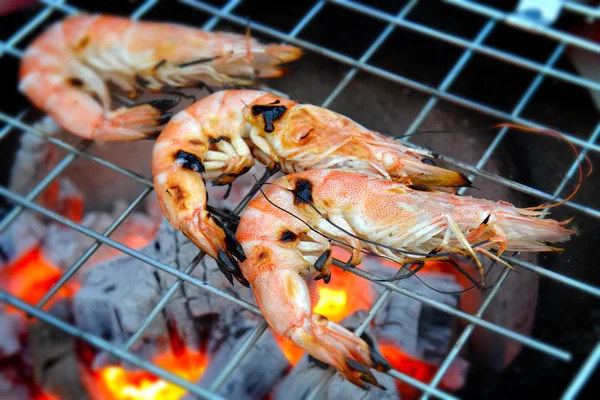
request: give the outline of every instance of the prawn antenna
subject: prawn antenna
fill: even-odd
[[[398,140],[403,139],[408,137],[419,136],[429,134],[444,134],[467,133],[477,133],[491,130],[495,128],[495,126],[490,127],[466,130],[462,129],[452,130],[435,130],[419,131],[414,133],[393,137],[394,140]]]
[[[394,137],[393,140],[399,140],[409,137],[427,134],[444,133],[474,133],[486,131],[498,128],[508,128],[520,131],[541,134],[557,138],[566,142],[571,148],[575,154],[578,165],[579,179],[571,194],[562,200],[553,204],[545,203],[535,207],[531,207],[526,209],[533,210],[556,207],[564,204],[574,197],[579,190],[583,182],[591,175],[593,168],[591,161],[587,155],[583,155],[589,170],[584,177],[582,162],[576,148],[572,142],[562,134],[552,130],[529,127],[512,123],[500,123],[490,127],[467,130],[438,130],[420,131],[415,133]],[[550,202],[557,200],[559,196],[555,196]]]
[[[564,204],[574,197],[579,190],[583,182],[591,175],[593,168],[591,161],[587,155],[584,155],[584,159],[588,165],[589,169],[586,175],[584,177],[582,162],[580,159],[579,153],[573,143],[563,135],[557,132],[552,130],[533,128],[510,123],[502,123],[493,126],[492,128],[498,128],[500,127],[509,128],[525,132],[541,134],[557,138],[562,140],[568,144],[574,152],[576,161],[578,165],[579,178],[577,183],[571,194],[562,200],[553,204],[545,203],[535,207],[526,208],[529,210],[534,210],[557,207]],[[550,201],[556,200],[559,197],[557,196]]]
[[[245,30],[246,32],[245,36],[246,42],[246,50],[248,62],[251,63],[253,62],[253,58],[251,48],[251,21],[249,17],[247,18]]]
[[[458,270],[465,275],[474,285],[459,291],[446,291],[439,289],[437,289],[427,283],[416,274],[423,266],[424,262],[412,262],[406,263],[401,265],[401,269],[406,269],[410,272],[407,274],[402,276],[382,279],[375,279],[374,282],[392,282],[407,279],[414,276],[417,280],[426,287],[438,293],[452,295],[456,295],[465,293],[479,287],[479,284],[469,275],[461,269]],[[411,270],[410,268],[406,266],[407,264],[418,265],[416,268]]]

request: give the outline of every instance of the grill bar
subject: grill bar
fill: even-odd
[[[366,63],[388,38],[394,29],[393,24],[388,24],[384,30],[375,40],[359,59],[359,63]],[[344,77],[320,106],[327,108],[333,101],[344,89],[354,77],[359,70],[354,66]],[[417,5],[418,1],[419,0],[414,0],[407,3],[398,14],[395,18],[402,19]]]
[[[582,163],[584,159],[588,152],[584,149],[579,156],[578,160],[574,162],[561,182],[556,192],[562,192],[565,187],[567,182],[574,176],[578,169],[579,163]],[[600,124],[598,124],[592,134],[588,140],[591,143],[595,143],[600,135]]]
[[[415,131],[440,98],[496,118],[543,129],[549,128],[518,116],[546,75],[591,90],[600,91],[600,84],[554,68],[554,64],[563,52],[567,44],[598,52],[599,46],[552,29],[535,25],[514,16],[461,0],[445,0],[450,3],[486,15],[489,19],[476,38],[471,41],[404,19],[418,0],[410,1],[399,15],[394,16],[364,5],[348,1],[328,0],[334,4],[389,23],[386,28],[358,61],[296,37],[326,5],[326,1],[318,1],[287,35],[263,24],[249,23],[252,29],[290,43],[295,44],[352,67],[325,100],[324,106],[330,105],[360,70],[432,95],[430,99],[411,126]],[[32,202],[44,188],[39,185],[25,197],[18,196],[4,188],[0,188],[0,194],[18,204],[12,212],[26,207],[49,217],[97,240],[36,306],[41,307],[67,281],[101,244],[106,244],[177,277],[177,281],[165,294],[159,303],[122,349],[86,333],[20,301],[7,293],[0,292],[0,299],[93,344],[98,347],[206,398],[220,398],[213,393],[223,384],[266,329],[266,322],[262,321],[221,372],[209,392],[136,357],[127,351],[152,320],[164,307],[183,282],[191,283],[259,315],[260,311],[253,305],[239,300],[216,288],[188,275],[198,263],[194,261],[182,272],[125,246],[107,237],[153,189],[150,180],[54,138],[48,137],[20,121],[21,115],[12,117],[0,112],[0,118],[6,125],[0,133],[0,141],[14,127],[42,137],[71,153],[42,181],[48,185],[77,157],[87,158],[144,184],[146,188],[140,195],[103,235],[97,233],[70,221]],[[384,42],[396,26],[411,30],[465,49],[464,53],[437,89],[368,64],[370,58]],[[504,112],[447,92],[451,84],[473,53],[480,53],[539,73],[510,115]],[[431,383],[427,385],[397,371],[390,371],[390,375],[424,391],[440,398],[454,398],[435,388],[476,325],[490,330],[567,362],[572,356],[569,352],[497,326],[481,319],[482,314],[508,275],[509,270],[505,269],[477,313],[473,316],[442,304],[388,282],[377,282],[378,277],[357,269],[349,271],[387,288],[372,309],[369,317],[360,327],[365,327],[392,291],[401,293],[457,317],[467,320],[470,324],[464,331]],[[545,65],[482,44],[488,34],[499,21],[540,33],[559,42],[555,51]],[[6,41],[0,41],[0,58],[5,54],[20,58],[24,53],[16,47],[24,37],[45,22],[56,9],[69,14],[77,13],[78,9],[60,0],[40,0],[47,6]],[[505,129],[499,133],[476,167],[444,157],[449,163],[508,187],[547,200],[556,200],[554,196],[538,190],[480,170],[506,133]],[[213,15],[204,27],[211,30],[221,18],[246,27],[247,21],[232,13],[241,0],[231,0],[223,8],[218,9],[201,1],[179,0],[184,4]],[[595,296],[600,296],[600,289],[512,257],[506,257],[510,262]],[[600,343],[583,366],[565,394],[571,396],[577,393],[585,383],[600,359]],[[583,148],[580,159],[590,151],[598,152],[600,147],[596,142],[600,129],[600,124],[587,141],[565,134],[572,142]],[[600,15],[600,10],[567,1],[563,5],[564,9],[594,17]],[[146,0],[131,14],[132,18],[140,18],[156,4],[158,0]],[[600,219],[600,211],[584,205],[568,202],[568,206]],[[573,163],[554,194],[559,194],[577,171],[577,163]],[[0,228],[8,226],[10,222],[6,218],[0,222]],[[241,211],[249,198],[237,207]],[[193,260],[200,262],[201,253]]]
[[[40,183],[33,188],[27,196],[26,199],[32,201],[36,199],[49,185],[53,183],[55,179],[71,165],[78,157],[75,153],[70,153],[55,167],[53,169]],[[0,233],[6,230],[11,223],[14,222],[24,209],[22,206],[17,206],[10,211],[2,220],[0,223]],[[82,149],[84,149],[89,146],[91,142],[83,143]]]
[[[572,357],[570,353],[532,338],[520,334],[478,318],[449,306],[443,303],[435,301],[425,296],[411,290],[397,286],[389,282],[381,281],[383,278],[370,273],[363,270],[354,268],[347,270],[350,272],[379,285],[396,292],[401,293],[411,298],[433,307],[439,310],[470,322],[512,339],[527,346],[565,361],[570,361]],[[343,263],[334,263],[334,264],[342,269]]]
[[[600,297],[600,288],[582,282],[554,272],[525,261],[509,256],[501,257],[510,263],[527,269],[540,275],[557,281],[597,297]]]
[[[542,83],[545,77],[544,73],[539,73],[534,79],[527,90],[513,110],[511,115],[518,116],[524,109]],[[482,169],[495,151],[498,146],[507,133],[509,128],[503,127],[496,136],[488,148],[484,153],[476,165],[476,169]],[[546,66],[549,70],[553,66],[563,53],[565,48],[564,44],[559,44],[547,61]],[[458,193],[463,195],[466,190],[461,188]],[[468,179],[474,180],[475,176],[471,174]]]
[[[566,33],[559,30],[538,24],[529,19],[518,15],[510,14],[500,11],[492,7],[479,4],[477,2],[461,0],[442,0],[444,1],[475,13],[489,17],[494,19],[501,20],[510,25],[526,31],[532,31],[539,35],[543,36],[564,44],[571,45],[596,53],[600,53],[600,45],[589,40],[580,38],[572,34]]]
[[[41,310],[44,305],[50,300],[85,263],[96,251],[103,243],[96,241],[84,253],[64,274],[59,280],[40,300],[35,307]],[[102,235],[107,237],[113,233],[125,220],[133,211],[153,190],[152,188],[146,188],[106,230]]]
[[[569,400],[574,399],[584,386],[589,379],[591,375],[597,367],[600,362],[600,341],[598,343],[582,367],[577,375],[563,395],[561,399],[565,400]]]
[[[109,342],[90,334],[59,319],[28,304],[1,290],[0,291],[0,300],[21,310],[32,316],[57,328],[98,348],[107,352],[116,357],[132,364],[166,380],[182,387],[188,390],[192,393],[203,398],[213,400],[221,399],[223,398],[187,381],[157,366],[115,346]]]
[[[473,49],[466,49],[463,53],[460,58],[452,68],[438,88],[438,90],[443,92],[447,91],[455,80],[463,70],[473,54]],[[407,130],[405,134],[410,135],[414,133],[433,109],[439,100],[439,97],[432,96],[419,113]],[[489,20],[480,31],[474,40],[473,44],[478,45],[486,39],[495,27],[497,21]]]
[[[359,61],[335,51],[330,50],[304,40],[294,38],[289,35],[261,24],[252,22],[248,23],[242,18],[231,14],[223,13],[214,7],[197,0],[179,0],[179,2],[220,17],[241,26],[248,26],[253,30],[273,37],[309,50],[342,63],[359,69],[390,81],[434,96],[493,117],[521,125],[525,125],[536,129],[553,130],[549,127],[523,118],[515,118],[504,112],[460,96],[438,90],[432,87],[385,70]],[[595,144],[589,145],[580,139],[564,132],[559,132],[573,143],[596,152],[600,152],[600,146]]]
[[[600,18],[600,8],[596,7],[596,8],[583,4],[573,1],[567,0],[563,0],[563,5],[562,3],[563,8],[576,13],[586,16],[591,19],[596,18]]]
[[[52,9],[46,8],[41,11],[27,23],[21,27],[18,31],[14,33],[10,39],[0,48],[0,57],[2,57],[4,51],[8,48],[13,48],[16,44],[40,25],[52,14]]]
[[[468,340],[476,325],[471,322],[464,330],[450,351],[447,355],[429,384],[432,387],[436,387],[440,382]],[[507,268],[504,269],[493,288],[480,307],[474,315],[473,317],[482,318],[483,314],[497,294],[502,284],[506,279],[511,271]],[[420,400],[426,400],[429,398],[427,393],[424,393]]]
[[[255,328],[247,339],[238,349],[227,364],[226,364],[221,372],[214,381],[210,387],[210,390],[217,393],[218,391],[252,348],[269,326],[266,320],[262,320]]]
[[[486,45],[473,42],[447,32],[443,32],[420,24],[405,20],[398,19],[391,15],[366,5],[345,0],[327,0],[330,2],[345,8],[359,12],[381,21],[392,23],[397,26],[408,29],[434,39],[476,52],[534,72],[543,73],[547,75],[572,84],[592,90],[600,90],[600,85],[598,82],[556,69],[548,69],[542,64]]]

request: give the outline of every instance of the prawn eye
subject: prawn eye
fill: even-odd
[[[253,116],[262,115],[264,120],[264,128],[265,132],[270,133],[274,131],[274,127],[273,123],[282,117],[287,110],[288,109],[284,106],[260,105],[252,106],[252,112]]]
[[[294,198],[294,205],[305,204],[312,204],[313,200],[312,193],[313,184],[308,180],[304,179],[296,179],[295,189],[293,190]]]
[[[296,241],[298,237],[294,232],[287,230],[286,230],[282,232],[282,233],[279,240],[284,243],[288,243]]]
[[[68,79],[68,84],[76,88],[80,88],[84,86],[84,82],[80,78],[74,77],[72,77]]]
[[[205,171],[204,167],[200,159],[196,156],[194,154],[188,153],[180,149],[174,156],[175,160],[180,163],[183,168],[197,172],[201,173]]]

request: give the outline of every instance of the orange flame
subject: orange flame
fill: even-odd
[[[150,399],[171,400],[178,400],[187,392],[184,388],[164,380],[146,371],[127,371],[119,366],[109,366],[102,369],[97,374],[104,385],[111,399],[120,400],[146,400]],[[153,360],[156,365],[165,369],[182,378],[193,382],[198,380],[206,369],[208,362],[207,358],[201,353],[186,349],[179,356],[169,352],[158,356]]]
[[[381,345],[379,347],[382,354],[390,363],[393,368],[422,382],[427,383],[431,381],[439,367],[435,365],[411,357],[395,346]],[[401,398],[410,400],[415,399],[421,394],[420,390],[399,380],[395,380],[397,388]]]
[[[11,264],[0,270],[0,288],[4,290],[28,304],[35,305],[62,276],[62,271],[57,267],[51,264],[45,260],[39,247],[35,247]],[[64,285],[46,306],[48,307],[59,298],[71,297],[81,286],[75,282],[69,282]],[[14,307],[6,307],[10,311],[17,311]]]

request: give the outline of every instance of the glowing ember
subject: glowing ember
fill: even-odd
[[[324,315],[333,320],[340,319],[340,316],[344,317],[347,300],[347,294],[342,290],[336,290],[325,287],[318,288],[319,299],[317,303],[313,308],[313,312]]]
[[[399,348],[393,346],[379,345],[380,349],[383,356],[389,361],[393,368],[422,382],[426,383],[430,382],[439,367],[421,360],[415,359],[402,352]],[[401,399],[416,399],[421,394],[420,390],[397,379],[396,383]]]
[[[293,342],[286,338],[281,336],[274,333],[274,336],[278,344],[284,355],[288,361],[292,366],[296,365],[300,360],[304,354],[304,351],[295,345]]]
[[[173,400],[178,400],[186,393],[185,389],[155,376],[149,372],[141,371],[131,372],[117,366],[110,366],[100,370],[98,376],[105,386],[111,399],[122,400],[146,400],[150,399]],[[202,354],[186,349],[181,355],[176,356],[171,353],[167,353],[156,357],[153,361],[156,365],[165,369],[182,378],[193,382],[201,377],[207,366],[207,358]]]
[[[334,267],[330,270],[332,275],[329,283],[325,284],[323,280],[318,281],[315,286],[317,296],[316,300],[316,304],[313,304],[313,312],[323,315],[335,322],[339,322],[348,316],[359,310],[369,310],[373,302],[373,296],[370,282],[358,276]],[[333,257],[342,260],[349,258],[349,254],[343,250],[333,247]]]
[[[11,264],[0,270],[0,288],[17,297],[27,303],[33,305],[37,303],[62,276],[62,271],[57,267],[47,262],[43,257],[40,249],[36,247]],[[75,282],[67,282],[52,299],[54,301],[59,298],[70,297],[78,290],[80,285]],[[18,311],[11,307],[6,307],[9,311]]]

